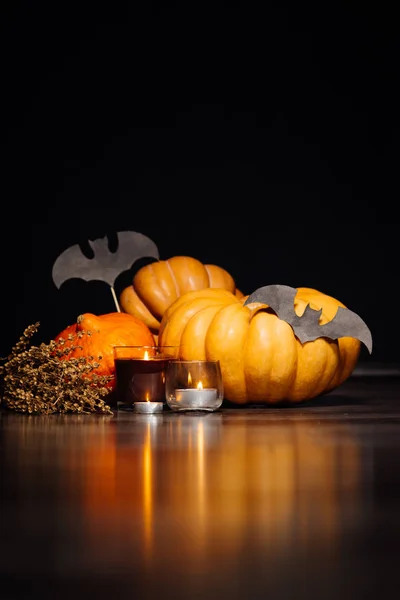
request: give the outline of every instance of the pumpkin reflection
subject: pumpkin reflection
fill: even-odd
[[[172,568],[180,560],[197,569],[213,561],[238,557],[245,546],[251,544],[256,552],[286,553],[296,543],[317,553],[323,548],[332,553],[340,540],[340,529],[344,519],[357,518],[361,488],[359,478],[361,458],[358,445],[343,425],[339,434],[328,426],[320,427],[317,421],[274,421],[266,428],[265,422],[243,420],[239,414],[231,418],[228,426],[223,426],[221,413],[197,418],[177,415],[167,419],[150,416],[135,424],[128,444],[124,445],[109,428],[99,447],[93,446],[86,464],[85,495],[88,512],[86,524],[95,552],[100,530],[109,543],[123,535],[125,561],[134,561],[139,568],[153,567],[158,563]]]

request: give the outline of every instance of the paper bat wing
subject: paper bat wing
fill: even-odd
[[[321,332],[320,336],[328,337],[331,339],[337,339],[341,337],[353,337],[359,339],[367,348],[370,354],[372,351],[372,336],[370,330],[360,316],[348,309],[339,306],[335,317],[329,322],[320,326],[319,327]]]
[[[302,343],[315,340],[320,337],[325,337],[333,340],[343,337],[352,337],[360,340],[367,348],[370,353],[372,352],[372,338],[370,330],[362,319],[355,313],[347,308],[339,307],[335,316],[330,322],[320,325],[319,320],[323,310],[315,310],[308,304],[302,316],[296,314],[294,308],[294,301],[297,293],[297,289],[282,285],[270,285],[258,289],[248,297],[244,305],[254,302],[264,303],[271,307],[279,318],[291,325],[296,336]]]
[[[129,231],[117,232],[118,246],[116,253],[109,250],[107,237],[88,242],[94,253],[94,258],[88,258],[83,254],[79,245],[72,246],[63,252],[56,260],[53,266],[52,273],[53,280],[58,289],[66,280],[73,278],[80,278],[87,281],[96,280],[104,281],[112,287],[117,276],[126,270],[130,269],[134,262],[140,258],[149,257],[159,259],[158,249],[152,240],[141,233]]]

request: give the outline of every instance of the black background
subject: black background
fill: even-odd
[[[78,313],[114,311],[112,296],[104,282],[68,282],[58,291],[50,276],[54,261],[65,248],[125,230],[143,233],[155,241],[162,259],[183,254],[222,266],[232,273],[239,288],[247,294],[269,283],[314,287],[338,298],[364,319],[373,334],[374,348],[371,357],[363,347],[362,362],[394,364],[400,359],[397,289],[399,118],[397,21],[389,9],[346,1],[317,7],[283,1],[273,7],[243,3],[119,3],[114,7],[88,4],[15,2],[1,8],[2,103],[1,160],[2,233],[1,237],[3,330],[0,353],[4,356],[28,324],[41,321],[39,339],[47,340],[76,319]]]

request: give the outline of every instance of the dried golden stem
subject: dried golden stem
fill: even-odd
[[[27,327],[7,358],[0,358],[0,377],[2,381],[2,404],[10,410],[33,415],[59,413],[94,413],[113,414],[109,406],[103,398],[111,392],[107,386],[113,377],[97,375],[91,372],[101,364],[93,357],[67,358],[79,345],[65,347],[64,340],[54,341],[38,346],[31,345],[31,339],[41,324],[38,322]],[[77,337],[81,339],[82,335],[90,335],[90,332],[81,332]]]

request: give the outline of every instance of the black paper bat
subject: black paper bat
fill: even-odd
[[[269,305],[280,319],[290,324],[297,338],[303,343],[324,337],[334,340],[343,337],[352,337],[361,341],[367,348],[371,355],[372,349],[372,338],[370,330],[365,323],[357,314],[346,308],[338,307],[335,317],[329,322],[320,326],[319,319],[323,310],[315,310],[308,303],[302,316],[298,316],[294,310],[294,302],[297,292],[295,288],[283,285],[270,285],[259,288],[249,296],[245,303],[260,302]]]
[[[115,295],[114,286],[115,279],[124,271],[130,269],[134,262],[140,258],[151,257],[159,260],[159,253],[157,247],[151,239],[141,233],[129,231],[117,232],[118,246],[116,253],[110,251],[107,236],[88,242],[94,253],[94,258],[87,258],[83,253],[79,245],[71,246],[58,257],[53,265],[52,274],[53,280],[58,289],[66,280],[73,278],[80,278],[87,281],[98,280],[107,282],[110,286],[118,312],[119,306]]]

